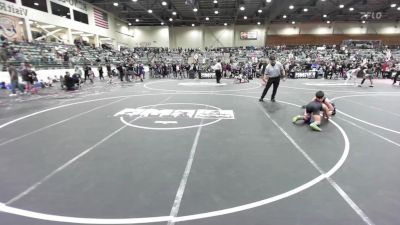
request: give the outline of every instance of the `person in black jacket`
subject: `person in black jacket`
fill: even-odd
[[[99,75],[99,79],[102,80],[104,80],[103,71],[103,67],[100,65],[98,68]]]
[[[87,79],[90,79],[89,74],[89,66],[85,65],[84,68],[84,81],[85,83]]]
[[[66,72],[66,75],[64,77],[64,83],[66,87],[66,90],[69,91],[73,91],[75,90],[74,85],[75,87],[75,82],[73,78],[71,77],[69,72]]]

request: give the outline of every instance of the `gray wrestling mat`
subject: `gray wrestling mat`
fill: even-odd
[[[14,99],[2,98],[0,134],[0,222],[5,225],[106,224],[122,224],[237,225],[241,224],[262,225],[374,225],[396,225],[400,220],[399,165],[400,151],[400,87],[391,85],[391,80],[376,80],[374,88],[344,85],[344,81],[290,80],[281,83],[275,103],[269,102],[272,88],[263,103],[257,102],[263,89],[259,80],[238,84],[222,79],[223,85],[216,85],[214,80],[153,80],[129,85],[95,86],[80,93],[53,93],[44,98],[29,96]],[[332,121],[322,123],[322,132],[313,132],[308,126],[291,124],[292,116],[304,113],[300,106],[308,103],[317,90],[322,90],[336,103],[338,112]]]

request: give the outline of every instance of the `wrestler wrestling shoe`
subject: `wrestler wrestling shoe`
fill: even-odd
[[[292,122],[295,123],[300,120],[304,118],[303,117],[299,115],[297,116],[296,116],[292,118]]]
[[[315,131],[319,131],[319,132],[323,130],[314,122],[315,123],[311,123],[309,126]]]

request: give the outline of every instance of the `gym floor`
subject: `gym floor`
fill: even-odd
[[[223,85],[216,85],[214,80],[155,80],[138,83],[106,85],[99,83],[76,92],[43,92],[38,96],[0,97],[0,222],[6,225],[100,224],[237,225],[241,224],[262,225],[336,225],[340,224],[363,225],[394,225],[400,222],[400,179],[398,175],[400,152],[400,87],[389,80],[375,80],[375,87],[347,85],[343,81],[305,80],[289,80],[281,82],[275,103],[269,101],[272,89],[268,93],[265,102],[257,102],[263,89],[259,80],[234,85],[233,80],[222,80]],[[291,117],[304,113],[301,107],[309,102],[317,90],[321,90],[337,104],[337,114],[332,120],[321,125],[322,132],[314,132],[306,125],[291,123]]]

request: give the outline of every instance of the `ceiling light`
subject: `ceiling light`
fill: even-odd
[[[306,8],[303,9],[304,12],[308,12],[308,9]]]
[[[329,24],[332,22],[328,21],[325,23]]]
[[[118,6],[119,5],[118,2],[114,2],[113,4],[114,6]]]
[[[367,22],[364,20],[361,22],[364,24]]]
[[[206,17],[205,20],[208,21],[209,21],[209,17]]]
[[[322,16],[325,18],[328,16],[325,14]]]
[[[257,22],[257,25],[261,25],[261,22]]]
[[[35,6],[39,6],[39,3],[35,2],[34,3]]]
[[[396,7],[396,4],[394,3],[389,6],[393,8]]]
[[[258,13],[262,13],[262,10],[260,9],[259,8]]]
[[[216,0],[214,0],[213,3],[216,4],[219,2]]]
[[[338,6],[340,7],[338,8],[344,8],[344,5],[342,4]]]
[[[283,15],[283,18],[287,18],[287,15]]]
[[[224,22],[224,26],[227,26],[229,24],[225,23]]]
[[[242,17],[246,20],[247,20],[247,16]]]
[[[130,26],[133,24],[129,23],[127,24]]]
[[[294,7],[295,6],[291,5],[290,4],[289,9],[294,9]]]
[[[196,24],[192,24],[192,27],[196,26],[194,25]]]
[[[215,10],[214,13],[217,14],[219,13],[218,10]]]
[[[168,20],[172,22],[174,20],[171,18]]]
[[[400,11],[400,7],[399,7],[396,9]]]
[[[323,2],[325,2],[325,0],[320,0]]]
[[[270,3],[272,1],[270,0],[266,0],[267,3]]]
[[[137,0],[132,0],[132,2],[137,2]]]
[[[138,22],[141,20],[137,19],[134,21]]]
[[[196,12],[199,10],[196,8],[194,8],[193,11]]]
[[[350,11],[353,11],[355,9],[353,8],[349,8]]]
[[[148,13],[152,14],[150,13],[154,12],[150,9],[148,11]]]
[[[293,21],[292,20],[292,24],[295,24],[297,22]]]
[[[161,22],[161,25],[164,25],[164,22]]]
[[[166,0],[165,2],[164,0],[161,4],[164,6],[168,5],[167,4]]]
[[[174,15],[178,15],[177,14],[175,11],[171,13]]]
[[[244,11],[245,9],[244,5],[243,7],[242,5],[240,8],[241,11]]]

